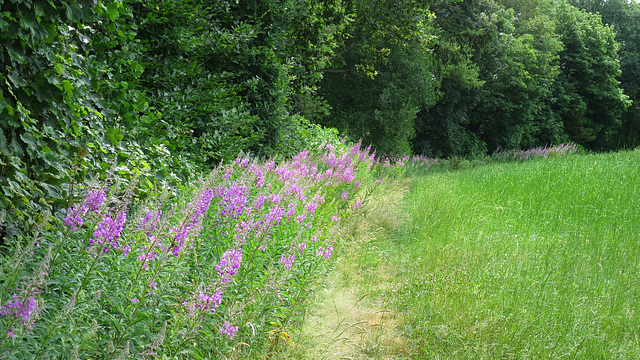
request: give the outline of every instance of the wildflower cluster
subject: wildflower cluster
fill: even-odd
[[[212,207],[210,211],[211,227],[205,227],[199,241],[200,247],[205,246],[205,238],[217,240],[210,245],[226,248],[213,270],[208,272],[209,282],[194,288],[193,292],[182,303],[191,322],[184,333],[189,334],[190,329],[197,328],[196,323],[209,322],[203,318],[207,313],[222,317],[227,325],[219,333],[232,338],[243,326],[232,328],[231,323],[240,324],[248,320],[236,311],[232,314],[234,321],[226,317],[224,309],[243,307],[247,311],[277,315],[278,306],[285,306],[286,300],[295,287],[304,286],[310,271],[315,271],[319,263],[331,259],[335,239],[330,235],[341,208],[348,209],[347,201],[356,194],[362,182],[356,180],[358,172],[367,171],[372,165],[372,157],[357,144],[346,152],[340,152],[331,146],[321,146],[318,150],[321,156],[314,156],[308,151],[303,151],[288,162],[277,164],[272,161],[257,163],[245,158],[239,158],[232,164],[212,176],[219,176],[213,191]],[[261,299],[250,305],[238,303],[226,296],[234,288],[245,283],[253,283],[253,290]],[[302,268],[297,265],[300,259],[315,265],[311,268]],[[325,207],[328,198],[339,200],[330,207]],[[333,216],[334,222],[326,221]]]
[[[91,218],[97,215],[98,211],[103,204],[106,198],[106,192],[101,189],[97,189],[93,190],[90,190],[83,202],[75,205],[67,209],[67,215],[64,220],[64,224],[68,226],[74,231],[78,229],[78,226],[82,226],[86,218],[92,219]]]
[[[540,147],[527,150],[507,150],[497,149],[491,156],[492,160],[505,161],[513,160],[518,161],[531,160],[539,158],[545,158],[575,153],[578,153],[580,150],[579,146],[575,144],[560,144],[560,145],[544,147]]]
[[[13,294],[12,296],[12,300],[8,301],[5,306],[0,307],[0,316],[11,316],[21,318],[21,324],[30,326],[31,322],[31,318],[34,311],[38,305],[36,298],[34,296],[30,296],[26,297]],[[9,329],[9,335],[13,337],[16,334],[13,334],[13,329]]]
[[[322,273],[340,245],[337,231],[343,218],[363,204],[362,189],[376,186],[367,174],[377,163],[373,154],[357,144],[346,149],[324,144],[313,152],[303,151],[289,161],[257,161],[242,157],[188,187],[175,199],[161,193],[152,195],[145,203],[135,203],[128,194],[107,186],[89,190],[82,201],[69,207],[63,220],[65,236],[44,238],[34,258],[51,252],[52,277],[46,284],[40,277],[25,291],[0,290],[0,299],[6,299],[0,308],[0,331],[6,334],[1,347],[31,358],[43,358],[48,353],[64,353],[71,358],[174,358],[181,353],[193,357],[223,357],[233,342],[258,344],[242,356],[264,355],[259,343],[268,346],[271,322],[287,327],[300,312],[311,283]],[[31,340],[23,343],[16,334],[17,325]],[[25,283],[15,271],[10,284]],[[65,329],[75,329],[73,336],[64,335]],[[195,343],[207,343],[207,347],[191,347]],[[98,348],[80,344],[106,344]],[[42,313],[44,318],[34,319],[36,313]],[[33,273],[46,273],[31,267]],[[62,338],[73,338],[73,345]]]

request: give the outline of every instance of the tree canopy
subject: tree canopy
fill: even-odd
[[[234,158],[242,151],[259,157],[284,156],[338,137],[360,140],[383,154],[413,153],[439,157],[484,155],[498,148],[516,149],[572,141],[592,150],[606,150],[640,146],[640,3],[623,0],[463,0],[412,0],[390,1],[356,0],[118,0],[114,1],[40,0],[0,1],[0,216],[3,233],[27,230],[45,220],[49,212],[63,211],[75,188],[112,170],[149,188],[178,181],[194,171],[202,171]]]

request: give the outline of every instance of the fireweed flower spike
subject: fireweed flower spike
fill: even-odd
[[[328,261],[332,255],[333,247],[329,246],[325,249],[323,246],[320,246],[316,252],[316,255],[319,256],[324,256]]]
[[[201,221],[203,217],[207,212],[211,202],[217,190],[205,189],[198,194],[195,200],[190,203],[188,207],[189,218],[180,226],[173,226],[167,235],[171,242],[167,251],[171,251],[174,256],[178,257],[187,244],[187,239],[192,236],[201,229],[202,225]]]
[[[155,261],[158,255],[158,251],[154,250],[156,247],[162,251],[162,245],[154,235],[149,235],[149,241],[150,245],[143,247],[143,253],[137,257],[137,260],[143,262],[142,266],[144,270],[148,270],[149,262]]]
[[[75,205],[67,209],[67,215],[64,220],[64,224],[70,227],[74,231],[78,230],[78,226],[82,226],[86,217],[90,217],[97,215],[98,211],[103,204],[106,198],[106,194],[104,190],[90,190],[87,195],[87,196],[83,202]]]
[[[156,230],[157,224],[160,219],[162,215],[162,210],[153,211],[155,210],[149,210],[146,216],[142,220],[138,228],[138,231],[146,231],[148,234]]]
[[[173,226],[169,231],[168,237],[172,239],[172,244],[171,249],[172,253],[175,257],[179,256],[180,252],[186,244],[186,240],[188,236],[191,229],[190,226],[192,224],[186,224],[180,228]]]
[[[248,200],[246,195],[247,187],[243,185],[234,184],[227,190],[223,198],[224,208],[222,212],[222,216],[229,216],[235,219],[242,216]]]
[[[222,328],[219,331],[220,334],[226,335],[230,338],[228,339],[232,341],[235,335],[238,330],[238,326],[233,326],[227,321],[225,321]]]
[[[117,249],[120,247],[122,250],[125,257],[131,249],[126,245],[119,246],[119,239],[124,228],[127,219],[125,211],[112,218],[110,215],[104,214],[101,221],[97,224],[97,228],[93,235],[94,237],[89,241],[90,245],[95,245],[102,248],[104,252],[109,252],[109,248]]]
[[[215,268],[215,269],[220,277],[222,283],[228,283],[232,281],[232,277],[236,274],[236,270],[240,267],[242,260],[242,250],[229,249],[221,256],[219,264]]]
[[[209,310],[214,314],[216,310],[219,305],[220,305],[222,301],[222,297],[223,293],[221,289],[217,289],[213,294],[208,294],[200,290],[198,294],[199,303],[196,304],[196,307],[203,310]]]
[[[215,269],[219,276],[219,283],[214,285],[214,291],[198,291],[197,298],[192,301],[185,301],[181,304],[187,308],[189,316],[194,317],[197,308],[201,310],[208,310],[214,313],[219,305],[222,303],[222,297],[226,289],[231,282],[242,262],[242,250],[229,249],[221,257],[219,262]]]
[[[280,258],[278,262],[284,266],[287,270],[291,270],[292,267],[296,257],[295,254],[291,254],[288,256],[284,255]]]
[[[5,306],[0,307],[0,316],[11,316],[19,318],[22,318],[21,323],[30,327],[32,315],[34,311],[37,307],[38,303],[35,297],[31,296],[25,298],[14,293],[11,300],[7,302]]]

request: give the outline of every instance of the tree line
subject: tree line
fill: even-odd
[[[639,146],[640,136],[640,4],[623,0],[475,0],[453,1],[413,0],[384,1],[356,0],[14,0],[0,3],[0,222],[3,233],[34,229],[52,211],[63,211],[76,189],[91,178],[113,172],[150,190],[234,158],[241,152],[264,157],[292,155],[303,148],[341,136],[370,145],[380,154],[413,153],[436,157],[483,155],[498,148],[515,149],[571,141],[597,151]]]

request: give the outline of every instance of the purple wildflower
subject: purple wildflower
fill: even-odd
[[[324,255],[327,260],[330,259],[331,255],[332,255],[333,247],[330,246],[325,250]]]
[[[139,226],[138,230],[140,231],[144,231],[151,232],[155,231],[157,224],[162,214],[162,210],[152,211],[154,210],[149,210],[147,214],[142,220]]]
[[[305,209],[309,214],[314,215],[316,210],[318,206],[318,203],[314,202],[310,202],[306,204]]]
[[[282,197],[282,195],[280,194],[271,194],[269,197],[270,201],[275,204],[277,204],[281,201]]]
[[[271,170],[275,169],[275,162],[271,160],[266,163],[265,166],[264,166],[267,171],[271,171]]]
[[[233,339],[235,335],[238,330],[238,326],[231,326],[231,324],[227,321],[225,321],[222,328],[219,331],[220,334],[227,335],[231,341]]]
[[[291,254],[287,257],[284,255],[280,258],[278,262],[284,266],[287,270],[290,270],[292,267],[295,260],[295,254]]]
[[[296,204],[294,203],[290,203],[288,207],[287,213],[286,214],[287,217],[292,218],[295,214],[296,208]]]
[[[361,143],[357,143],[356,145],[351,148],[350,153],[352,156],[357,154],[360,150]]]
[[[13,300],[8,301],[5,306],[0,307],[0,316],[11,316],[23,318],[21,322],[23,325],[27,325],[30,323],[33,312],[37,307],[38,303],[35,297],[31,296],[27,298],[23,298],[14,293],[12,297]]]
[[[154,295],[156,294],[157,286],[158,285],[156,281],[155,280],[150,283],[149,283],[147,287],[150,289],[150,292],[145,296]]]
[[[223,179],[228,180],[231,176],[233,173],[233,166],[231,166],[224,169]]]
[[[118,241],[126,223],[126,213],[124,212],[118,214],[115,219],[108,215],[104,214],[101,221],[97,224],[97,228],[93,235],[93,239],[89,240],[92,246],[95,242],[99,246],[104,246],[104,252],[109,252],[109,247],[116,249],[120,246]],[[128,247],[125,245],[123,250],[127,250]]]
[[[189,312],[189,316],[193,317],[195,315],[196,303],[195,301],[190,302],[186,301],[185,301],[181,304],[186,307]]]
[[[158,248],[162,249],[162,244],[158,241],[154,235],[150,235],[149,238],[151,245],[148,247],[144,246],[144,253],[138,256],[136,260],[143,262],[143,268],[148,271],[148,263],[156,260],[158,253],[154,248]]]
[[[259,195],[254,202],[253,207],[256,211],[260,211],[263,208],[265,200],[267,199],[267,196],[265,195]]]
[[[278,224],[279,224],[281,220],[285,213],[285,209],[278,207],[272,207],[274,208],[270,208],[268,213],[265,217],[265,223],[269,225]]]
[[[331,255],[332,255],[333,247],[329,246],[326,249],[322,246],[320,246],[316,252],[316,255],[319,256],[324,256],[327,260],[330,259]]]
[[[236,270],[240,267],[242,260],[242,254],[241,250],[230,249],[223,253],[218,264],[215,268],[223,283],[228,283],[232,281],[232,276],[236,275]]]
[[[193,214],[191,215],[191,219],[193,223],[198,223],[200,219],[207,211],[211,201],[214,196],[214,190],[204,190],[198,197],[194,205]]]
[[[172,245],[173,245],[171,249],[174,256],[178,257],[180,252],[186,244],[186,240],[189,234],[190,230],[189,223],[179,228],[174,226],[169,230],[169,234],[167,235],[169,238],[173,237]]]
[[[342,176],[341,175],[341,180],[346,183],[351,183],[356,177],[354,173],[352,167],[351,169],[350,167],[345,169]]]
[[[210,310],[214,314],[217,308],[221,304],[222,300],[222,295],[223,293],[221,289],[217,289],[213,294],[208,294],[202,291],[199,292],[199,303],[195,305],[200,309],[205,310]]]
[[[70,227],[73,231],[77,230],[78,226],[83,226],[84,218],[96,214],[106,198],[106,193],[102,190],[92,190],[88,192],[86,199],[85,199],[82,204],[77,204],[67,209],[67,215],[64,220],[64,224]]]
[[[223,198],[224,208],[222,212],[222,216],[229,216],[235,219],[243,214],[245,208],[247,203],[247,196],[246,198],[247,187],[242,185],[236,185],[234,184],[227,190]]]
[[[246,169],[249,165],[249,159],[247,158],[241,159],[243,158],[237,158],[236,161],[237,164],[239,164],[240,168]]]

